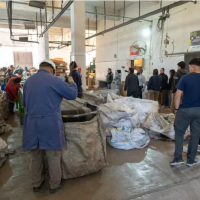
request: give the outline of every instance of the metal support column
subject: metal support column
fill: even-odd
[[[41,33],[42,31],[42,13],[40,8],[40,19],[41,29]]]
[[[139,1],[139,18],[141,13],[140,10],[141,4],[140,0]]]
[[[124,7],[123,18],[123,22],[124,24],[125,12],[125,0],[124,1]]]
[[[104,30],[106,30],[106,4],[104,0]]]
[[[114,1],[114,27],[115,25],[115,0]]]
[[[98,25],[97,22],[98,24],[97,19],[98,17],[97,12],[97,7],[95,7],[96,13],[96,32],[97,34]]]

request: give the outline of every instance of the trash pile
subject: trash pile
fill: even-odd
[[[143,112],[138,112],[138,108],[134,105],[139,105],[136,98],[128,97],[122,98],[114,94],[109,94],[107,100],[108,102],[112,100],[113,102],[105,104],[100,106],[100,114],[103,125],[107,136],[107,140],[109,144],[115,148],[127,150],[134,149],[138,149],[143,148],[149,144],[150,139],[147,133],[142,129],[141,124],[141,119],[147,115],[147,110]],[[114,98],[118,98],[115,101]]]
[[[126,150],[133,149],[143,148],[148,145],[150,141],[150,137],[154,139],[160,139],[167,138],[173,140],[175,139],[175,133],[173,124],[175,117],[173,114],[158,114],[159,106],[158,102],[144,99],[138,99],[130,97],[121,97],[115,94],[109,93],[107,99],[107,104],[100,105],[100,112],[101,120],[107,136],[107,142],[115,148],[122,149]],[[189,136],[189,130],[186,131],[185,137]]]
[[[6,160],[7,158],[7,154],[6,156],[7,152],[7,144],[1,137],[0,140],[0,169],[1,167]]]
[[[0,115],[1,115],[3,119],[7,119],[9,114],[8,109],[8,98],[6,92],[5,92],[2,90],[0,90]]]

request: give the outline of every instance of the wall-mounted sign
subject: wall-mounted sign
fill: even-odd
[[[199,51],[200,49],[200,31],[193,31],[195,32],[191,32],[190,35],[189,51]]]
[[[19,41],[22,41],[27,42],[28,41],[28,37],[19,37]]]
[[[130,46],[130,56],[134,56],[139,55],[139,49],[137,49],[133,46]]]

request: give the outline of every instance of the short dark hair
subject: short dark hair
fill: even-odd
[[[121,73],[121,70],[117,70],[117,73]]]
[[[164,71],[166,70],[164,68],[160,68]]]
[[[13,81],[16,85],[17,84],[21,82],[21,78],[17,77],[18,78],[13,79]]]
[[[185,68],[186,66],[185,62],[182,61],[177,64],[177,65],[181,67],[181,69]]]
[[[73,60],[70,64],[71,67],[72,65],[73,69],[75,69],[77,68],[77,63],[74,61]]]
[[[48,67],[52,68],[54,67],[50,64],[46,62],[42,62],[40,65],[40,67]]]
[[[154,69],[153,71],[153,75],[158,75],[158,69]]]
[[[189,65],[195,65],[199,67],[200,67],[200,58],[193,58],[189,63]]]
[[[134,72],[134,68],[129,68],[130,73],[133,74]]]
[[[173,68],[171,71],[170,69],[171,77],[172,78],[175,74],[175,70]]]

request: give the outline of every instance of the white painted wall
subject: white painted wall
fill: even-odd
[[[8,31],[9,30],[4,29],[0,29],[0,45],[1,43],[0,50],[0,68],[3,67],[7,67],[14,64],[14,60],[13,53],[15,51],[20,51],[22,52],[27,51],[32,52],[32,47],[30,43],[12,42],[14,41],[10,40],[10,35]]]
[[[107,33],[103,36],[98,36],[96,40],[97,42],[97,53],[96,57],[97,73],[97,79],[105,79],[107,68],[112,68],[114,72],[117,69],[121,69],[121,66],[127,66],[130,59],[135,59],[129,55],[129,49],[131,45],[134,41],[139,40],[145,41],[148,46],[148,51],[144,57],[145,59],[144,74],[148,80],[151,75],[154,68],[161,69],[163,66],[166,70],[167,75],[170,69],[177,69],[177,63],[183,59],[183,55],[174,56],[170,58],[164,58],[162,64],[160,61],[160,47],[161,41],[160,32],[157,32],[156,29],[157,21],[160,15],[155,15],[147,19],[153,20],[152,39],[152,46],[150,54],[149,52],[150,40],[150,36],[143,36],[143,31],[149,27],[150,23],[145,21],[141,22],[134,23],[111,32]],[[200,2],[196,3],[198,4],[190,3],[186,4],[170,10],[171,15],[169,19],[165,24],[164,37],[167,33],[174,41],[175,47],[174,52],[187,52],[189,46],[190,32],[200,30],[199,23],[199,16]],[[155,2],[141,2],[141,15],[150,12],[159,8],[160,4],[156,4]],[[137,2],[132,5],[126,8],[126,16],[136,18],[134,17],[138,17],[138,4]],[[103,20],[98,23],[98,32],[104,30],[104,22]],[[113,21],[107,21],[106,28],[113,27]],[[166,48],[170,54],[172,51],[172,43]],[[172,1],[169,2],[163,1],[163,6],[173,3]],[[124,80],[126,75],[124,72],[122,78]],[[117,54],[117,58],[114,58],[114,54]],[[151,54],[152,58],[150,61],[149,59]],[[162,49],[164,49],[164,44]]]
[[[50,50],[50,57],[51,59],[58,58],[63,58],[63,61],[67,62],[69,66],[70,62],[70,56],[71,48],[66,48],[68,47],[61,49],[57,50],[57,49]]]

